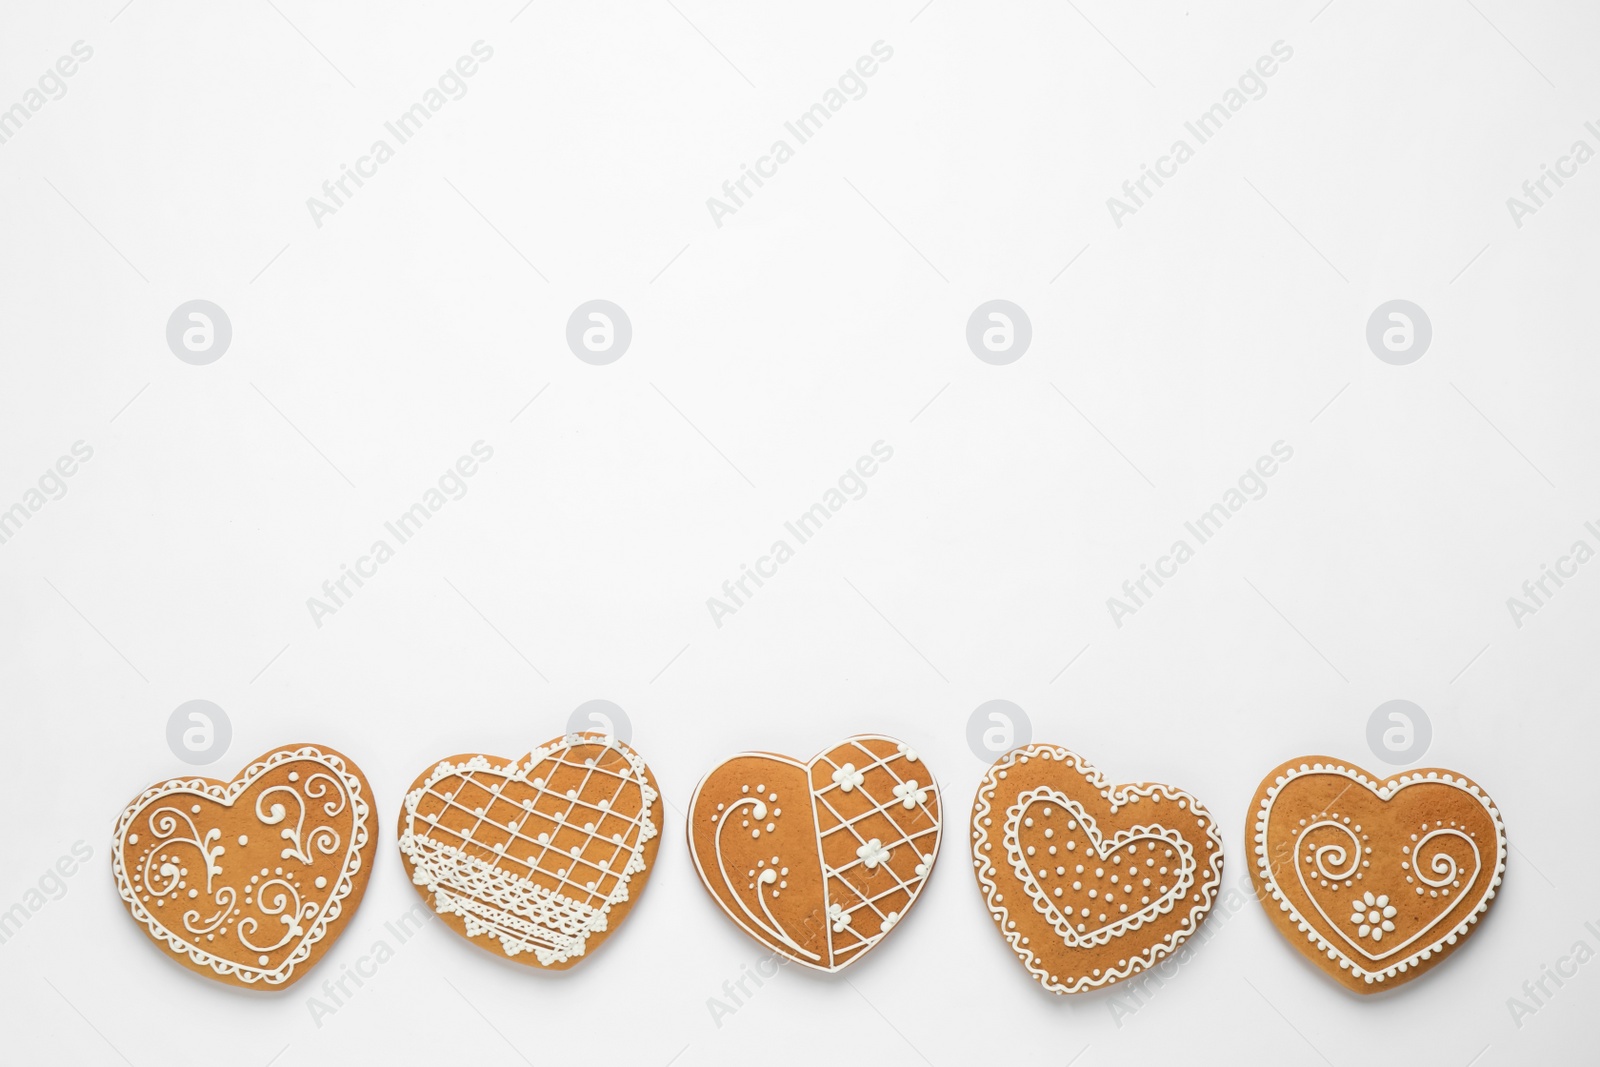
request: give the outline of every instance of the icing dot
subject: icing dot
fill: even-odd
[[[249,840],[248,835],[242,834],[238,836],[237,841],[240,846],[247,846]]]
[[[327,878],[320,876],[316,878],[314,883],[317,889],[325,889],[327,885]]]
[[[129,834],[127,839],[130,844],[138,844],[139,840],[139,836],[136,832],[132,834]]]
[[[200,805],[196,804],[191,807],[191,812],[198,814],[202,810]]]

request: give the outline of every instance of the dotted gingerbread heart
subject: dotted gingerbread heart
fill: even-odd
[[[1208,913],[1219,892],[1223,854],[1214,820],[1193,796],[1170,786],[1141,783],[1113,787],[1081,757],[1059,746],[1031,745],[1006,754],[990,768],[979,788],[973,810],[973,857],[979,885],[1000,931],[1029,972],[1051,992],[1075,993],[1105,986],[1146,969],[1178,949]]]

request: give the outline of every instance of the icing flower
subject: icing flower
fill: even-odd
[[[922,855],[920,863],[915,868],[915,874],[919,877],[926,877],[931,866],[932,861],[932,857],[927,855]]]
[[[903,743],[897,745],[897,751],[907,760],[911,762],[915,762],[919,759],[916,751]]]
[[[926,801],[928,792],[927,788],[919,788],[919,784],[916,779],[911,779],[896,786],[893,791],[895,797],[902,801],[904,808],[911,809]]]
[[[898,921],[901,915],[896,911],[890,911],[884,918],[880,927],[881,932],[886,933],[893,928]]]
[[[856,769],[853,763],[847,762],[837,769],[832,776],[833,781],[842,791],[847,793],[864,783],[864,774]]]
[[[829,906],[828,916],[832,923],[833,932],[841,932],[852,923],[852,914],[844,910],[840,904],[835,903]]]
[[[857,855],[867,869],[872,869],[887,861],[889,857],[889,849],[884,847],[880,839],[873,837],[857,849]]]
[[[1372,892],[1366,892],[1361,900],[1357,902],[1356,909],[1350,918],[1351,923],[1358,926],[1358,937],[1364,938],[1370,936],[1374,942],[1381,942],[1384,933],[1394,931],[1395,927],[1391,920],[1397,913],[1397,909],[1389,903],[1389,897],[1385,895],[1374,896]]]

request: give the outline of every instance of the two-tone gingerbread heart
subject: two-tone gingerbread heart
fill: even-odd
[[[998,929],[1031,975],[1053,993],[1076,993],[1099,988],[1143,971],[1179,949],[1209,912],[1219,892],[1223,859],[1222,841],[1212,817],[1192,795],[1171,786],[1145,783],[1112,786],[1081,757],[1060,746],[1036,744],[1009,751],[990,768],[979,787],[973,808],[972,845],[977,880]]]
[[[126,907],[153,940],[179,962],[205,976],[247,988],[283,988],[301,978],[344,930],[360,901],[371,872],[375,842],[371,787],[351,760],[324,746],[292,745],[265,753],[229,783],[205,778],[175,778],[148,788],[125,809],[115,827],[112,850],[114,878]]]
[[[689,843],[702,883],[726,915],[758,942],[791,960],[822,971],[835,972],[862,957],[900,923],[919,896],[932,869],[940,840],[941,814],[936,779],[912,748],[888,736],[863,735],[851,738],[806,762],[767,753],[743,753],[722,762],[698,785],[689,807]]]
[[[1357,766],[1322,756],[1309,756],[1283,763],[1262,781],[1248,816],[1246,833],[1254,848],[1253,876],[1266,913],[1290,942],[1327,973],[1357,993],[1372,993],[1410,981],[1438,964],[1465,940],[1492,902],[1503,877],[1507,848],[1501,813],[1480,786],[1456,772],[1425,768],[1382,780]]]
[[[474,754],[452,756],[419,775],[405,797],[399,821],[399,846],[416,888],[452,929],[473,943],[524,964],[557,970],[572,966],[616,929],[642,892],[660,842],[657,784],[642,758],[628,746],[601,733],[573,733],[552,740],[521,759]]]

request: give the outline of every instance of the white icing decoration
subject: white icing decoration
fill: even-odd
[[[497,940],[508,957],[530,951],[542,966],[582,956],[589,936],[606,930],[612,906],[629,900],[629,879],[645,870],[644,846],[660,833],[651,815],[658,793],[648,779],[644,761],[622,742],[593,734],[569,734],[521,758],[496,767],[481,755],[457,765],[442,761],[420,787],[406,795],[400,849],[412,866],[412,881],[426,888],[437,911],[461,916],[468,936]],[[545,785],[562,767],[583,772],[582,786],[557,793]],[[454,799],[465,784],[490,792],[488,806],[468,808]],[[621,755],[622,762],[613,768],[604,757],[569,759],[571,749],[601,747]],[[536,791],[537,797],[517,803],[501,796],[508,783],[523,783]],[[554,839],[565,831],[583,838],[563,852],[554,849]],[[530,816],[549,828],[532,835],[523,831]],[[597,801],[587,799],[591,782],[610,794]],[[497,840],[492,848],[472,837],[480,829]],[[418,806],[425,801],[443,810],[418,816]],[[622,811],[639,809],[632,818],[615,809],[626,793]],[[448,780],[452,787],[441,792],[433,787]]]
[[[231,783],[219,784],[200,779],[173,779],[149,788],[122,813],[113,835],[113,870],[120,896],[157,941],[218,975],[253,985],[285,985],[339,916],[363,862],[360,852],[370,838],[370,806],[358,779],[341,758],[311,746],[276,750],[252,765]],[[284,822],[290,800],[300,812],[296,833],[300,832],[307,808],[319,807],[329,819],[343,814],[349,823],[348,841],[330,825],[318,825],[306,839],[319,855],[306,855],[297,847],[284,851],[306,865],[337,855],[338,876],[323,901],[306,900],[297,882],[305,867],[266,869],[251,879],[242,902],[235,887],[215,884],[226,849],[220,842],[221,829],[196,824],[203,805],[189,803],[187,813],[164,798],[179,802],[197,796],[231,808],[264,774],[286,763],[318,765],[299,791],[283,784],[270,787],[257,797],[256,814],[260,818],[259,800],[271,793],[279,799],[268,811],[281,813],[267,825]],[[202,947],[231,931],[238,943],[256,955],[255,966],[221,957]],[[171,928],[146,906],[152,899],[162,913],[167,899],[179,899],[198,902],[174,917],[179,929]],[[187,883],[190,871],[179,857],[188,855],[204,876],[203,887]],[[131,828],[140,821],[151,834],[143,854],[130,853],[141,844],[141,834]],[[239,835],[240,848],[248,843],[247,835]],[[299,774],[291,771],[289,781],[299,782]],[[319,891],[327,888],[326,880],[319,877]],[[271,934],[262,937],[263,919]]]
[[[832,781],[844,792],[848,793],[853,789],[860,786],[864,779],[862,772],[858,771],[852,763],[847,762],[833,772]]]
[[[856,850],[856,854],[866,868],[873,869],[888,861],[890,853],[878,838],[874,837],[865,842]]]
[[[1000,816],[994,815],[995,794],[1011,769],[1032,759],[1043,759],[1081,777],[1092,792],[1105,799],[1112,813],[1133,803],[1176,801],[1179,810],[1204,812],[1204,806],[1187,792],[1162,784],[1132,784],[1113,788],[1100,772],[1070,750],[1057,746],[1035,744],[1010,751],[988,770],[979,788],[973,812],[972,833],[974,867],[989,909],[1008,943],[1027,969],[1046,989],[1059,993],[1076,993],[1101,987],[1147,969],[1176,952],[1196,930],[1213,905],[1221,884],[1222,841],[1214,819],[1205,819],[1206,855],[1202,861],[1182,835],[1153,820],[1103,839],[1095,819],[1081,805],[1059,789],[1045,786],[1026,791]],[[1007,895],[1011,888],[996,882],[1002,861],[1020,883],[1030,908],[1048,919],[1063,943],[1077,948],[1104,945],[1177,908],[1186,898],[1190,905],[1178,929],[1109,968],[1094,968],[1090,974],[1058,974],[1047,969],[1011,917]],[[1041,818],[1051,823],[1066,818],[1063,833],[1083,835],[1087,847],[1078,855],[1075,839],[1045,867],[1033,848],[1020,846],[1021,833]],[[1075,914],[1062,911],[1060,883],[1079,891],[1083,878],[1107,879],[1104,895],[1092,888],[1093,909],[1081,906]],[[1138,858],[1130,861],[1155,877],[1170,876],[1164,895],[1143,884],[1145,875],[1120,874],[1121,856],[1131,846],[1139,846]],[[1109,911],[1113,895],[1140,903],[1138,912],[1119,904]],[[998,840],[991,840],[997,816],[1003,824]],[[1042,837],[1061,840],[1053,826],[1045,829]]]
[[[904,808],[909,810],[926,801],[928,790],[924,788],[920,788],[917,780],[913,778],[896,786],[893,792],[895,797],[901,801]]]
[[[777,880],[782,859],[774,855],[753,877],[734,884],[721,833],[736,812],[746,808],[755,820],[781,820],[783,812],[745,794],[713,816],[716,871],[708,873],[697,851],[692,853],[696,867],[708,887],[720,882],[734,901],[734,908],[717,892],[712,894],[727,915],[754,937],[778,941],[805,967],[836,973],[876,945],[894,927],[920,895],[937,855],[942,828],[936,784],[922,787],[902,775],[918,757],[902,743],[882,735],[858,735],[804,763],[768,753],[741,753],[724,762],[754,758],[800,768],[814,784],[818,768],[832,784],[810,787],[810,825],[823,875],[822,911],[833,934],[822,953],[806,947],[775,918],[762,891]],[[864,900],[841,876],[858,866],[875,872],[873,878],[887,878],[886,889]],[[827,863],[824,839],[838,832],[854,837],[853,860],[838,867]],[[890,840],[860,834],[855,824],[870,820],[880,827],[882,818],[900,835]],[[911,875],[896,872],[894,858],[902,847],[918,860]],[[866,808],[846,818],[828,796],[836,790],[853,798],[849,809]],[[853,746],[857,758],[836,765],[829,757],[834,751]],[[690,813],[696,812],[709,775],[697,787],[690,803]],[[897,896],[897,906],[887,912],[878,906],[888,897]],[[894,747],[888,754],[877,753],[863,742]],[[818,834],[816,827],[825,815],[830,828]],[[904,788],[910,784],[913,802],[906,804]],[[833,900],[835,892],[847,894],[846,900]],[[865,912],[863,924],[855,922],[856,915]]]
[[[1102,838],[1095,819],[1074,800],[1049,785],[1024,792],[1007,811],[1003,841],[1014,872],[1037,911],[1046,916],[1067,946],[1078,948],[1098,946],[1142,926],[1148,921],[1171,911],[1193,886],[1195,865],[1192,847],[1176,832],[1157,825],[1140,825],[1117,832],[1108,841]],[[1115,858],[1120,865],[1122,850],[1141,843],[1176,848],[1182,860],[1177,879],[1165,891],[1139,910],[1108,922],[1103,914],[1090,926],[1081,915],[1064,914],[1051,898],[1022,852],[1019,837],[1019,824],[1029,809],[1046,800],[1070,814],[1088,840],[1089,848],[1102,862]],[[1106,900],[1118,889],[1119,876],[1113,873]],[[1105,877],[1104,867],[1094,869],[1095,878]],[[1089,889],[1089,898],[1095,899],[1099,890]],[[1056,876],[1065,874],[1065,868],[1056,867]],[[1071,888],[1078,891],[1082,882],[1074,881]],[[1058,899],[1062,894],[1058,888],[1052,895]],[[1080,865],[1075,873],[1084,873]]]
[[[1476,785],[1449,772],[1407,773],[1380,785],[1355,768],[1336,763],[1309,762],[1290,768],[1275,778],[1253,821],[1256,876],[1259,884],[1321,952],[1370,986],[1391,979],[1464,936],[1488,907],[1503,879],[1507,850],[1504,825],[1498,810]],[[1368,867],[1363,857],[1371,851],[1347,824],[1350,819],[1324,818],[1300,828],[1291,861],[1304,894],[1340,941],[1333,944],[1288,899],[1272,873],[1266,845],[1267,828],[1276,799],[1290,780],[1313,775],[1330,775],[1360,786],[1386,803],[1407,788],[1421,784],[1450,787],[1471,796],[1487,813],[1495,831],[1495,862],[1492,877],[1481,878],[1487,868],[1477,841],[1457,827],[1440,825],[1423,835],[1413,834],[1398,869],[1413,872],[1405,881],[1419,880],[1435,894],[1455,891],[1464,899],[1481,883],[1480,895],[1464,918],[1424,946],[1396,960],[1392,957],[1417,944],[1460,906],[1447,903],[1433,920],[1397,942],[1381,936],[1393,932],[1395,910],[1387,895],[1364,890],[1341,924],[1330,917],[1305,879],[1306,848],[1318,880],[1343,885],[1351,875],[1366,879],[1368,871],[1356,875],[1357,865]],[[1471,872],[1462,871],[1458,860],[1440,847],[1423,858],[1430,845],[1440,837],[1461,841],[1469,848],[1474,863]],[[1302,845],[1310,832],[1331,829],[1346,840],[1332,844]]]

